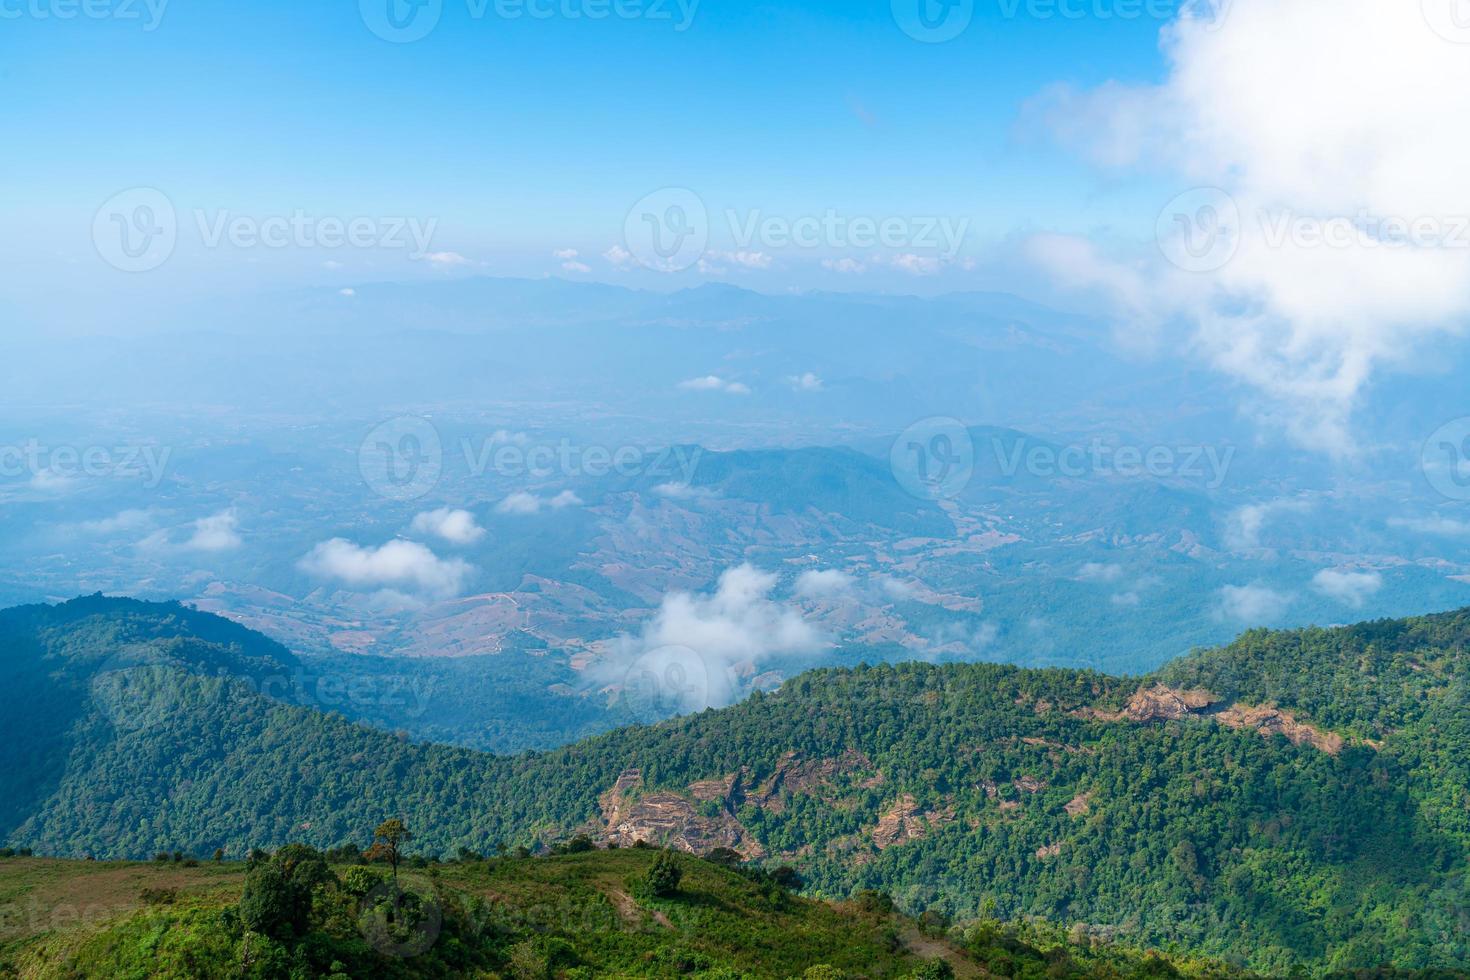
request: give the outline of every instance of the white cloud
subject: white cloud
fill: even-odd
[[[849,257],[834,259],[823,259],[821,263],[822,267],[830,271],[845,275],[860,274],[866,270],[866,265],[859,260]]]
[[[356,290],[350,287],[339,290],[339,295],[350,298],[356,296]]]
[[[530,515],[538,513],[541,507],[541,500],[533,494],[521,491],[510,494],[497,505],[496,510],[500,514],[521,515]]]
[[[1124,571],[1120,564],[1088,563],[1082,566],[1077,575],[1079,581],[1091,583],[1110,583],[1119,581],[1123,577]]]
[[[436,266],[443,267],[452,267],[474,265],[473,261],[458,252],[448,251],[440,251],[426,254],[423,259]]]
[[[1232,550],[1253,550],[1262,547],[1262,532],[1273,517],[1283,514],[1298,514],[1310,512],[1313,504],[1305,499],[1284,499],[1242,506],[1231,512],[1226,521],[1225,532],[1225,544]]]
[[[791,376],[786,379],[788,385],[797,391],[814,392],[823,390],[824,386],[822,379],[812,372],[807,372],[800,375]]]
[[[1311,586],[1321,595],[1354,607],[1361,607],[1366,600],[1381,589],[1383,582],[1381,574],[1375,571],[1358,572],[1333,569],[1323,569],[1314,576]]]
[[[662,651],[683,650],[678,666],[684,691],[680,699],[684,711],[732,703],[737,693],[737,668],[759,664],[775,655],[815,653],[827,648],[826,639],[793,608],[769,599],[778,577],[744,564],[723,573],[712,596],[679,591],[666,595],[655,615],[636,636],[623,636],[609,646],[609,658],[596,668],[595,675],[612,683],[621,683],[629,671],[664,656]]]
[[[561,249],[557,249],[552,252],[553,257],[565,261],[569,261],[578,258],[580,253],[577,249],[571,248],[565,248]]]
[[[632,253],[620,245],[614,245],[603,253],[603,257],[612,265],[620,269],[630,266],[634,260]]]
[[[495,431],[490,438],[490,446],[509,445],[518,445],[523,446],[529,444],[530,436],[523,432],[513,432],[503,429]]]
[[[81,522],[74,526],[84,534],[107,535],[140,530],[151,525],[153,519],[148,511],[140,509],[126,509],[111,517],[90,521]]]
[[[916,597],[918,590],[916,584],[886,576],[881,576],[878,580],[881,588],[891,598],[902,601],[906,601]]]
[[[706,488],[697,488],[685,483],[670,482],[654,486],[653,491],[656,495],[671,499],[684,500],[712,496],[712,492]]]
[[[362,547],[343,539],[333,539],[317,545],[299,564],[301,570],[314,577],[337,580],[354,589],[367,590],[408,590],[429,598],[446,599],[460,594],[465,580],[472,571],[471,566],[460,560],[442,560],[423,544],[397,539],[375,549]]]
[[[74,478],[56,472],[50,469],[41,469],[34,473],[29,482],[29,487],[33,490],[43,493],[54,494],[62,494],[70,492],[80,482]]]
[[[1459,537],[1470,536],[1470,522],[1435,515],[1427,518],[1392,518],[1387,522],[1389,526],[1429,535],[1451,537]]]
[[[474,544],[486,534],[485,530],[478,525],[474,516],[471,512],[461,509],[440,508],[435,510],[419,513],[414,519],[411,527],[412,533],[433,535],[453,544],[462,545]]]
[[[207,552],[221,552],[238,548],[243,542],[237,531],[238,521],[236,511],[228,510],[196,520],[193,525],[193,533],[183,546],[187,550]]]
[[[909,253],[894,256],[889,260],[891,265],[895,268],[915,276],[930,276],[938,274],[942,270],[944,263],[940,258]]]
[[[795,585],[795,594],[803,598],[820,598],[829,597],[845,593],[851,590],[854,581],[851,575],[838,569],[826,569],[822,570],[809,570],[802,573],[798,578]]]
[[[1179,316],[1190,322],[1199,350],[1219,368],[1258,391],[1257,413],[1285,424],[1297,441],[1343,454],[1354,450],[1348,424],[1361,392],[1377,368],[1405,357],[1423,339],[1458,328],[1470,311],[1470,247],[1387,247],[1384,221],[1435,223],[1453,236],[1466,215],[1464,174],[1470,163],[1470,130],[1453,122],[1470,117],[1470,56],[1428,27],[1420,3],[1377,0],[1231,0],[1224,25],[1187,14],[1161,32],[1169,69],[1163,85],[1131,88],[1112,83],[1084,94],[1056,88],[1039,99],[1039,113],[1060,137],[1079,146],[1103,167],[1163,166],[1173,179],[1165,198],[1190,187],[1216,187],[1228,193],[1241,218],[1233,223],[1226,207],[1223,243],[1235,253],[1222,267],[1185,272],[1158,261],[1110,263],[1078,244],[1082,284],[1107,286],[1129,317],[1160,324]],[[1346,236],[1333,246],[1296,234],[1279,241],[1282,217],[1327,221]],[[1180,208],[1185,230],[1201,214],[1195,201]],[[1195,244],[1204,245],[1203,228],[1194,224]]]
[[[1241,586],[1225,586],[1220,591],[1216,617],[1252,625],[1266,625],[1278,619],[1290,604],[1290,597],[1263,585],[1252,584]]]
[[[561,268],[565,271],[576,273],[591,273],[591,267],[579,261],[567,261],[562,263]]]
[[[555,510],[584,505],[584,501],[573,491],[567,490],[545,499],[525,491],[513,493],[502,500],[496,507],[497,513],[519,516],[537,515],[544,507]]]
[[[745,395],[750,394],[750,387],[740,382],[729,381],[714,375],[710,375],[681,381],[677,387],[682,390],[701,391],[720,391],[728,394]]]

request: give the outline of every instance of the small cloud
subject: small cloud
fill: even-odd
[[[802,573],[798,578],[795,585],[795,594],[803,598],[825,598],[848,592],[852,587],[854,581],[851,575],[838,569],[826,569],[824,570],[809,570]]]
[[[830,271],[845,275],[855,275],[866,271],[866,264],[849,256],[837,259],[823,259],[821,263],[822,267]]]
[[[300,569],[313,577],[338,581],[353,589],[399,591],[406,590],[431,598],[448,599],[461,593],[464,581],[474,569],[462,560],[442,560],[423,544],[397,539],[375,549],[362,547],[343,539],[333,539],[319,544],[297,564]]]
[[[424,260],[437,267],[453,267],[474,265],[473,261],[458,252],[450,251],[442,251],[425,254]]]
[[[340,261],[334,260],[327,260],[322,263],[324,268],[331,270],[337,270],[344,267]]]
[[[1326,597],[1356,608],[1361,606],[1373,595],[1381,589],[1383,582],[1381,574],[1375,571],[1351,571],[1332,569],[1323,569],[1313,577],[1312,586],[1315,591]]]
[[[1391,518],[1388,522],[1389,526],[1429,535],[1449,537],[1461,537],[1470,536],[1470,522],[1435,515],[1427,518]]]
[[[221,552],[241,547],[242,539],[237,532],[238,520],[235,510],[227,510],[211,516],[199,519],[194,522],[192,536],[181,546],[187,550],[205,552]]]
[[[565,261],[576,259],[580,254],[578,250],[573,248],[566,248],[553,250],[552,255],[556,258]]]
[[[583,506],[584,502],[574,491],[566,490],[546,499],[541,498],[529,492],[516,492],[503,499],[496,507],[496,513],[517,516],[528,516],[538,514],[544,507],[554,510],[561,510],[570,507]]]
[[[541,507],[541,500],[533,494],[526,492],[517,492],[511,494],[502,500],[496,507],[496,513],[512,515],[532,515],[538,513]]]
[[[943,266],[942,260],[936,257],[921,256],[913,253],[907,253],[894,256],[889,263],[895,268],[915,276],[932,276],[940,272]]]
[[[1220,591],[1216,618],[1230,620],[1255,625],[1267,624],[1279,618],[1290,604],[1290,597],[1261,584],[1251,584],[1242,586],[1225,586]]]
[[[78,523],[74,527],[82,533],[92,535],[109,535],[140,530],[151,525],[152,517],[148,511],[139,509],[126,509],[111,517]]]
[[[506,445],[524,446],[530,443],[530,436],[523,432],[511,432],[502,428],[493,433],[490,438],[491,446]]]
[[[356,290],[352,288],[344,288],[338,291],[340,296],[347,297],[352,297],[356,296]]]
[[[750,395],[750,388],[744,383],[729,381],[715,375],[706,376],[690,379],[679,383],[677,387],[682,390],[697,391],[717,391],[730,394],[743,395]]]
[[[1113,605],[1124,608],[1130,608],[1137,607],[1141,602],[1141,596],[1135,591],[1130,591],[1113,595],[1110,600]]]
[[[917,594],[917,587],[914,583],[902,581],[884,575],[880,580],[880,586],[885,593],[895,600],[905,601],[911,599]]]
[[[797,391],[810,392],[822,391],[824,387],[822,379],[811,371],[800,375],[790,376],[786,379],[787,384]]]
[[[412,533],[433,535],[455,545],[471,545],[480,540],[486,533],[484,528],[479,527],[473,514],[466,510],[440,509],[419,513],[414,519],[411,527]]]
[[[614,245],[603,253],[603,257],[612,265],[620,269],[625,268],[633,263],[634,258],[631,252],[619,245]]]
[[[42,469],[33,474],[29,482],[30,489],[43,493],[52,494],[66,494],[75,488],[79,481],[74,478],[58,473],[51,469]]]
[[[565,271],[576,273],[589,273],[593,270],[587,265],[579,261],[567,261],[562,263],[561,268]]]
[[[1225,543],[1232,550],[1254,550],[1261,547],[1262,533],[1266,526],[1274,517],[1285,514],[1302,514],[1312,510],[1312,502],[1300,499],[1280,499],[1258,504],[1245,505],[1232,512],[1226,520]]]
[[[653,492],[657,495],[667,498],[685,500],[692,499],[707,498],[715,496],[714,491],[708,488],[698,488],[685,483],[668,482],[654,487]]]
[[[570,490],[566,490],[556,495],[549,500],[548,505],[553,509],[563,509],[569,507],[584,505],[584,501],[574,492]]]
[[[1110,583],[1119,581],[1124,576],[1124,570],[1119,564],[1087,563],[1080,568],[1077,575],[1077,581],[1092,583]]]

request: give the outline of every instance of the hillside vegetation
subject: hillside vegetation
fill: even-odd
[[[181,607],[92,599],[0,615],[0,644],[15,681],[0,696],[24,737],[3,746],[2,835],[47,855],[145,858],[160,849],[233,856],[295,840],[324,848],[359,839],[386,813],[419,827],[422,853],[545,847],[579,833],[625,846],[641,840],[694,852],[729,847],[759,865],[793,864],[811,895],[844,900],[866,888],[891,893],[904,910],[964,920],[1053,921],[1087,942],[1108,940],[1193,951],[1255,969],[1470,966],[1470,701],[1466,697],[1467,612],[1339,629],[1249,633],[1231,646],[1190,656],[1145,679],[989,665],[913,666],[815,671],[733,707],[648,727],[626,729],[555,751],[505,758],[416,743],[261,695],[262,681],[291,657],[265,638]]]
[[[1232,972],[1218,965],[1107,946],[1076,946],[1057,934],[987,922],[947,931],[940,922],[918,922],[894,912],[883,896],[863,895],[853,902],[830,904],[796,897],[757,873],[652,849],[593,851],[540,858],[472,858],[445,864],[418,862],[395,880],[384,866],[331,862],[308,848],[292,845],[243,863],[105,863],[26,859],[1,860],[0,976],[143,978],[425,977],[590,978],[596,977],[799,978],[838,980],[843,978],[1054,977],[1227,976]],[[655,868],[677,869],[656,893]]]

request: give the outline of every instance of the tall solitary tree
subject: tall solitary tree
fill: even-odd
[[[384,820],[375,830],[373,843],[364,856],[369,860],[385,860],[391,865],[393,880],[396,889],[398,867],[402,857],[402,846],[412,838],[412,834],[401,819]]]

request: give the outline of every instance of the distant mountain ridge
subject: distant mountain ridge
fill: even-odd
[[[426,828],[420,846],[434,852],[550,843],[581,831],[621,843],[644,837],[695,850],[719,844],[799,866],[816,893],[839,896],[865,886],[890,890],[907,909],[1083,922],[1144,943],[1170,943],[1269,970],[1297,964],[1470,967],[1465,926],[1470,905],[1470,718],[1466,666],[1470,611],[1332,630],[1248,633],[1229,647],[1192,656],[1138,681],[1072,670],[1025,670],[997,665],[907,666],[815,671],[728,709],[616,732],[553,751],[505,758],[412,742],[259,693],[270,672],[290,668],[291,655],[259,635],[185,608],[95,597],[52,607],[28,607],[0,613],[4,660],[14,679],[0,694],[18,737],[2,747],[5,840],[59,856],[145,856],[159,849],[233,853],[295,839],[325,847],[358,838],[386,813]]]

